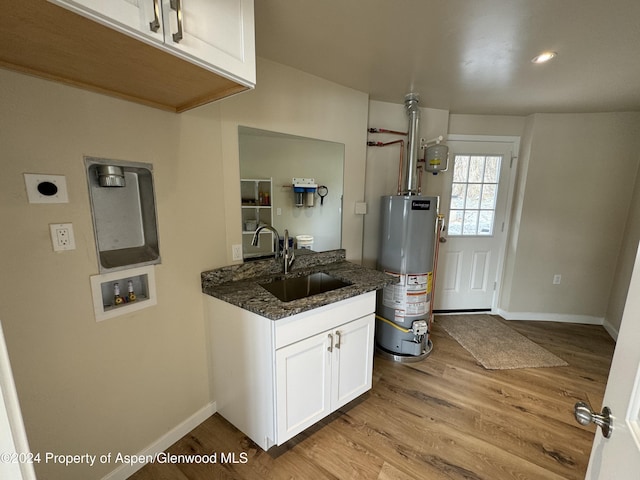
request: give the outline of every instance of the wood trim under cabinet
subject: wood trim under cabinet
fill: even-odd
[[[0,28],[0,67],[9,69],[168,111],[181,112],[243,91],[249,88],[150,45],[42,0],[23,0],[19,2],[0,0],[0,7],[4,13]]]

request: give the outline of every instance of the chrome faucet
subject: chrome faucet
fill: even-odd
[[[262,225],[258,226],[254,233],[251,243],[252,246],[259,246],[259,242],[260,238],[259,236],[260,232],[264,229],[271,231],[274,235],[274,247],[275,257],[276,263],[280,256],[280,238],[278,233],[276,229],[270,225]]]
[[[294,251],[289,249],[289,233],[287,229],[285,229],[284,234],[283,260],[284,268],[284,272],[285,274],[289,273],[289,270],[293,264],[295,260],[295,256]]]
[[[284,274],[287,274],[292,265],[295,260],[295,256],[293,251],[289,249],[289,234],[286,228],[284,232],[284,246],[281,253],[280,244],[280,238],[276,229],[270,225],[260,225],[255,231],[251,243],[252,246],[258,246],[260,238],[259,235],[264,228],[270,231],[274,234],[274,249],[275,253],[274,257],[277,263],[282,255],[283,261],[283,268]]]

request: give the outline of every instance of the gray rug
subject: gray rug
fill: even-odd
[[[436,322],[442,328],[462,346],[486,369],[510,369],[567,366],[566,362],[489,315],[483,314],[481,315],[464,315],[436,316]]]

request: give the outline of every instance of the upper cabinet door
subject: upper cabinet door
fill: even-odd
[[[234,80],[255,85],[256,78],[255,63],[254,0],[162,0],[162,6],[165,35],[165,46],[185,56],[193,62],[203,66],[212,65]]]
[[[161,0],[52,0],[48,0],[52,3],[57,4],[75,12],[105,25],[116,28],[144,41],[161,44],[164,40],[164,25],[162,19]]]
[[[254,87],[256,82],[255,61],[254,0],[48,0],[54,3],[138,39],[156,46],[174,55],[243,85]]]

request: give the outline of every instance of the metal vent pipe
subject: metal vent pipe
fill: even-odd
[[[420,96],[416,93],[410,93],[405,96],[405,105],[409,119],[408,137],[407,146],[407,157],[405,179],[404,187],[403,191],[408,195],[412,195],[416,193],[416,183],[415,176],[417,169],[419,146],[419,125],[420,113],[418,105]]]

